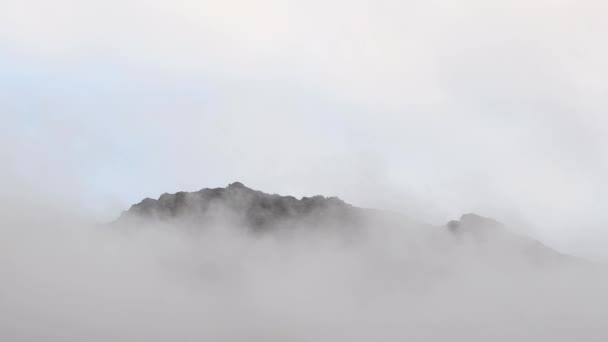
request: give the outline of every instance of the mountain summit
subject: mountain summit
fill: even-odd
[[[256,230],[261,230],[298,225],[305,225],[314,227],[333,226],[360,226],[365,217],[366,209],[358,208],[346,203],[337,197],[326,197],[320,196],[296,198],[291,196],[282,196],[274,194],[269,194],[249,188],[239,182],[230,183],[226,188],[207,188],[194,192],[178,192],[174,194],[163,193],[158,199],[146,198],[123,213],[119,220],[145,220],[154,219],[162,222],[183,221],[204,225],[210,222],[229,221]]]

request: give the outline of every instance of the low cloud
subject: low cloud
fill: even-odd
[[[364,234],[353,236],[301,229],[295,234],[247,234],[243,227],[222,226],[194,231],[185,230],[177,223],[140,226],[92,226],[67,215],[20,203],[20,211],[10,210],[3,215],[0,267],[0,339],[8,341],[116,341],[225,340],[367,341],[373,338],[442,341],[449,339],[477,341],[496,340],[503,341],[570,341],[575,338],[603,342],[608,333],[602,322],[607,312],[605,289],[607,279],[603,267],[582,263],[552,267],[525,262],[511,247],[513,241],[495,235],[491,244],[458,239],[444,229],[435,232],[431,227],[411,225],[405,229],[376,225]]]

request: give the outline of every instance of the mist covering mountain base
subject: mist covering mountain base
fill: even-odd
[[[18,196],[3,201],[0,247],[0,341],[90,342],[249,341],[301,341],[305,342],[400,341],[442,342],[446,341],[605,342],[608,338],[605,320],[608,315],[608,278],[604,267],[561,254],[535,240],[514,233],[496,221],[469,213],[440,227],[421,223],[397,213],[354,207],[336,198],[316,197],[297,199],[293,197],[266,194],[233,182],[229,187],[164,195],[134,205],[109,226],[84,224],[76,215],[52,211],[52,207],[20,202]]]
[[[420,243],[422,239],[431,248],[442,248],[436,252],[448,255],[451,248],[456,248],[460,245],[474,244],[478,252],[486,257],[508,253],[514,259],[525,261],[534,264],[553,265],[558,263],[579,262],[576,258],[563,255],[537,241],[511,232],[502,224],[492,219],[473,214],[465,214],[458,220],[449,221],[445,226],[438,227],[414,221],[407,217],[393,212],[355,207],[336,197],[315,196],[298,199],[292,196],[282,196],[251,189],[238,181],[224,188],[206,188],[196,192],[180,192],[173,194],[165,193],[157,199],[146,198],[123,213],[117,222],[127,222],[137,225],[144,225],[152,222],[169,225],[176,224],[196,229],[211,229],[220,226],[224,229],[236,227],[250,233],[269,233],[278,234],[297,231],[301,233],[320,232],[350,236],[362,236],[377,230],[398,229],[404,238],[403,248],[412,247],[411,243]]]

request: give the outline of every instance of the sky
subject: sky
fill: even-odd
[[[40,198],[81,210],[100,222],[112,220],[133,203],[168,192],[224,186],[235,181],[270,193],[338,196],[355,205],[396,210],[423,221],[439,224],[469,212],[492,216],[560,250],[594,259],[607,260],[608,190],[608,86],[607,2],[599,0],[425,1],[360,0],[262,1],[156,1],[2,0],[0,9],[0,185],[7,194],[33,193]]]

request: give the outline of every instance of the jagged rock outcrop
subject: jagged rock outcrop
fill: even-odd
[[[157,200],[148,198],[133,206],[121,215],[120,221],[129,220],[133,221],[153,219],[162,222],[169,222],[178,220],[203,225],[219,222],[229,222],[257,230],[288,227],[299,225],[305,225],[313,227],[334,226],[360,226],[365,217],[365,209],[357,208],[336,197],[329,197],[317,196],[298,199],[294,197],[269,194],[249,188],[236,181],[225,188],[207,188],[194,192],[178,192],[174,194],[163,194]]]

